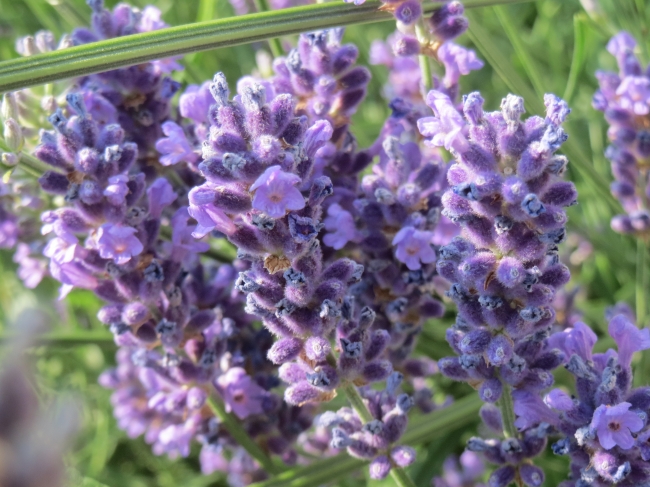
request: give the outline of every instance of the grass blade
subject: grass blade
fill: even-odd
[[[339,26],[376,22],[392,19],[392,14],[378,10],[381,3],[377,0],[370,0],[362,5],[356,6],[339,1],[246,15],[185,25],[139,34],[111,39],[58,51],[6,61],[0,64],[0,93],[42,84],[77,76],[81,76],[137,64],[167,57],[218,48],[250,43],[280,36]],[[525,0],[467,0],[466,7],[478,7],[503,3],[518,3]],[[430,13],[440,5],[430,2],[423,5],[424,13]]]

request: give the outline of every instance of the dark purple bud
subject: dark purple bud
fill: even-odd
[[[468,380],[469,376],[466,370],[462,366],[458,357],[446,357],[438,360],[438,366],[442,374],[454,380],[461,381]]]
[[[44,191],[55,194],[65,195],[68,191],[69,183],[68,179],[65,175],[52,171],[46,171],[39,179],[39,183]]]
[[[386,348],[390,342],[391,338],[390,334],[388,331],[380,329],[373,331],[370,340],[370,342],[366,348],[365,353],[365,360],[372,360],[380,355]]]
[[[393,369],[391,362],[386,360],[379,360],[368,363],[363,367],[362,372],[363,377],[369,382],[376,382],[385,380],[388,376],[392,373]]]
[[[420,46],[419,42],[416,37],[406,36],[401,36],[393,45],[393,51],[396,56],[401,57],[406,57],[419,54],[420,50]]]
[[[312,386],[307,381],[302,381],[288,387],[285,391],[284,397],[286,402],[291,405],[300,406],[310,403],[318,402],[322,395],[322,391]]]
[[[397,467],[401,468],[405,468],[412,464],[416,458],[416,453],[414,449],[408,446],[401,445],[394,448],[391,452],[391,458]]]
[[[365,306],[361,311],[359,316],[359,320],[358,324],[361,329],[366,329],[370,327],[374,322],[376,318],[376,313],[371,307]]]
[[[122,314],[122,319],[126,324],[130,326],[140,324],[144,322],[150,318],[150,313],[148,308],[144,305],[136,302],[137,303],[130,303],[124,307]]]
[[[382,480],[386,478],[390,472],[391,468],[391,464],[387,457],[383,455],[377,457],[370,463],[369,468],[369,474],[371,479],[376,480]]]
[[[500,283],[509,288],[513,288],[522,282],[526,276],[526,270],[520,260],[514,257],[503,257],[498,264],[496,276]]]
[[[480,410],[479,413],[480,416],[485,425],[495,432],[502,433],[503,429],[502,418],[500,410],[498,407],[488,403],[483,405]]]
[[[355,63],[358,57],[358,50],[356,46],[352,44],[347,44],[338,49],[334,55],[334,58],[332,62],[333,72],[334,75],[338,74],[344,71]]]
[[[422,14],[422,8],[420,3],[416,0],[408,0],[399,4],[394,13],[395,18],[400,22],[406,25],[410,25],[417,21]]]
[[[489,478],[488,483],[489,487],[506,487],[514,481],[516,472],[513,466],[508,465],[499,468],[492,473]]]
[[[464,336],[461,340],[458,345],[461,351],[466,354],[477,354],[482,353],[486,350],[492,339],[492,334],[487,330],[473,330]]]
[[[500,366],[505,364],[513,357],[513,345],[511,340],[506,335],[496,335],[491,341],[487,348],[487,357],[491,365]]]
[[[297,357],[302,349],[303,343],[301,340],[295,337],[290,337],[286,338],[283,338],[275,342],[269,350],[267,354],[268,359],[275,364],[282,364],[291,360]]]
[[[493,403],[497,402],[500,398],[502,393],[502,385],[499,379],[494,378],[486,380],[482,383],[479,389],[479,394],[482,400],[489,403]]]

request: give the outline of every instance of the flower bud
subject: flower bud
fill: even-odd
[[[12,167],[17,165],[19,162],[19,156],[13,153],[9,152],[7,153],[2,153],[0,157],[1,162],[6,166]]]
[[[11,151],[15,152],[19,152],[22,148],[24,143],[24,139],[21,127],[18,123],[14,118],[10,118],[5,120],[4,125],[4,136],[5,142],[7,146]]]
[[[18,106],[15,94],[10,92],[3,95],[1,111],[0,112],[1,118],[4,122],[6,120],[13,119],[18,120],[19,114],[18,110]]]

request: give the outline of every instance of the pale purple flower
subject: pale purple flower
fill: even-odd
[[[179,102],[179,107],[181,115],[191,119],[197,123],[201,123],[205,122],[207,117],[210,106],[214,103],[214,99],[211,94],[209,89],[211,82],[204,82],[201,86],[195,85],[189,85],[185,91],[180,97]]]
[[[17,274],[27,288],[32,289],[38,285],[46,274],[47,267],[45,262],[30,256],[31,251],[28,245],[24,243],[19,243],[13,257],[13,261],[18,264]]]
[[[183,161],[192,163],[198,159],[198,154],[194,152],[186,137],[182,127],[172,121],[168,121],[162,124],[162,129],[167,138],[162,138],[157,141],[155,147],[163,155],[160,159],[160,163],[165,166],[173,165]]]
[[[458,112],[453,103],[447,95],[441,92],[432,89],[427,96],[426,103],[434,112],[435,117],[427,117],[419,119],[417,123],[419,131],[423,136],[432,138],[427,142],[434,146],[442,146],[448,150],[453,149],[457,151],[461,151],[468,146],[468,142],[464,133],[465,129],[466,123],[461,114]]]
[[[296,175],[282,171],[279,165],[268,167],[265,171],[253,184],[250,188],[250,192],[255,191],[252,204],[253,208],[263,212],[273,218],[282,218],[288,210],[298,210],[304,208],[305,204],[304,198],[295,185],[302,180]]]
[[[576,354],[586,361],[592,360],[592,350],[597,340],[597,336],[589,326],[579,321],[574,324],[573,328],[569,328],[560,333],[553,334],[549,339],[549,345],[553,348],[557,348],[563,351],[568,359],[571,355]]]
[[[267,394],[265,390],[255,383],[242,367],[235,367],[230,369],[223,375],[218,378],[216,382],[219,390],[225,402],[227,411],[232,412],[239,418],[243,419],[252,414],[259,414],[263,412],[262,403]]]
[[[177,196],[169,182],[164,178],[157,178],[150,186],[147,191],[149,206],[149,216],[152,218],[159,218],[163,209],[169,205],[177,199]]]
[[[552,389],[544,398],[544,403],[548,406],[554,409],[561,411],[568,411],[572,409],[574,405],[572,398],[565,392],[560,389]]]
[[[50,240],[46,245],[43,251],[43,255],[60,264],[72,262],[77,254],[78,248],[77,241],[71,241],[58,237],[57,237]]]
[[[601,446],[608,450],[618,445],[621,449],[631,449],[634,445],[634,438],[631,433],[635,433],[643,429],[644,423],[637,413],[629,411],[631,404],[627,402],[623,402],[613,406],[601,405],[595,410],[590,427],[593,430],[597,433],[598,439]]]
[[[477,58],[475,51],[449,41],[441,45],[438,51],[438,57],[445,67],[444,85],[447,87],[457,84],[461,75],[467,75],[473,70],[477,70],[482,68],[484,64],[481,60]]]
[[[129,177],[123,174],[119,174],[108,179],[108,184],[103,193],[111,204],[117,206],[123,203],[127,194],[130,192],[127,184]]]
[[[15,217],[11,216],[4,219],[0,224],[0,248],[11,248],[15,246],[17,241],[18,235],[18,226]]]
[[[86,269],[80,264],[75,262],[59,263],[53,259],[50,260],[49,269],[53,278],[62,283],[59,294],[59,300],[64,299],[71,290],[75,287],[89,289],[94,289],[98,283],[96,278]]]
[[[408,226],[402,229],[397,233],[393,239],[392,244],[397,247],[395,255],[398,260],[405,263],[410,270],[417,270],[421,268],[421,264],[435,263],[436,255],[431,245],[434,232],[417,230],[413,227]]]
[[[197,221],[197,226],[192,234],[196,238],[200,238],[215,230],[219,231],[225,234],[231,234],[236,228],[232,221],[223,211],[216,207],[211,203],[200,205],[190,204],[187,210],[190,216]]]
[[[650,329],[646,328],[640,329],[623,314],[617,314],[609,323],[608,331],[617,344],[618,350],[618,358],[621,365],[628,367],[630,366],[634,352],[645,350],[650,348]]]
[[[642,76],[628,76],[623,79],[616,92],[619,97],[619,104],[621,108],[632,111],[635,115],[647,115],[650,111],[650,79]]]
[[[358,238],[357,232],[352,214],[345,210],[338,204],[332,204],[327,211],[328,215],[323,222],[328,233],[322,238],[325,244],[337,250],[341,249],[350,241],[356,242]]]
[[[514,406],[513,408],[517,418],[514,423],[519,430],[524,430],[545,421],[550,424],[557,424],[559,418],[557,414],[547,407],[540,396],[525,389],[519,389],[512,392]]]
[[[149,32],[161,29],[167,27],[167,24],[161,20],[161,11],[157,8],[153,6],[149,5],[143,9],[141,13],[141,17],[138,26],[138,32]]]
[[[101,257],[105,259],[113,259],[116,264],[120,265],[129,261],[131,257],[139,255],[143,250],[143,246],[139,239],[134,234],[138,231],[132,227],[108,223],[101,226],[98,231],[97,243],[97,247]]]

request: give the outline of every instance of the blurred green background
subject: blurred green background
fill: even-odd
[[[650,5],[643,0],[582,0],[591,11],[588,15],[579,0],[541,0],[504,6],[476,8],[468,12],[472,28],[459,41],[475,48],[487,66],[462,79],[462,93],[481,90],[489,110],[498,108],[501,100],[509,91],[526,97],[528,112],[538,112],[544,91],[566,97],[573,110],[568,127],[570,142],[564,148],[571,161],[568,176],[579,186],[580,204],[569,209],[571,237],[562,250],[562,260],[573,268],[573,279],[568,288],[579,288],[577,305],[585,321],[601,333],[605,332],[604,308],[622,300],[634,307],[637,269],[636,243],[609,230],[610,217],[621,210],[609,194],[610,168],[604,157],[606,125],[601,114],[591,107],[591,98],[596,88],[594,73],[597,69],[615,69],[615,61],[604,49],[609,37],[623,27],[640,39],[648,39]],[[74,485],[97,486],[182,486],[227,485],[221,475],[201,476],[196,456],[174,461],[153,455],[143,439],[130,440],[118,429],[112,416],[109,393],[97,384],[97,374],[113,364],[115,348],[108,332],[98,322],[95,315],[100,303],[91,293],[76,290],[63,302],[56,301],[57,284],[47,280],[34,291],[25,290],[16,275],[10,252],[0,254],[0,333],[6,336],[12,326],[20,326],[20,312],[34,307],[46,314],[53,326],[47,342],[32,351],[37,359],[39,393],[45,402],[62,393],[73,393],[82,405],[83,428],[73,452],[66,459]],[[15,58],[14,39],[46,28],[58,36],[89,22],[90,10],[82,0],[0,0],[0,60]],[[215,71],[225,72],[232,86],[239,77],[255,69],[255,50],[268,48],[264,43],[188,55],[182,60],[187,69],[175,77],[184,83],[197,83],[211,78]],[[389,110],[381,94],[387,71],[383,66],[370,66],[373,76],[367,98],[354,118],[354,132],[362,146],[373,142]],[[168,24],[176,25],[234,15],[228,0],[153,0]],[[462,451],[463,442],[476,431],[468,428],[448,437],[433,438],[422,450],[412,472],[417,485],[427,486],[449,453]],[[360,63],[365,64],[372,40],[385,38],[395,27],[391,22],[347,28],[346,41],[356,43],[361,52]],[[445,322],[430,323],[417,350],[437,359],[448,351],[444,339]],[[542,461],[547,473],[546,486],[555,486],[566,476],[565,460],[548,455]],[[439,396],[468,393],[463,387],[435,377],[434,386]],[[366,485],[366,472],[337,483],[342,486]],[[641,46],[642,60],[647,61],[648,45]],[[134,4],[143,8],[148,2],[134,0]],[[446,322],[453,320],[453,310],[449,310]]]

